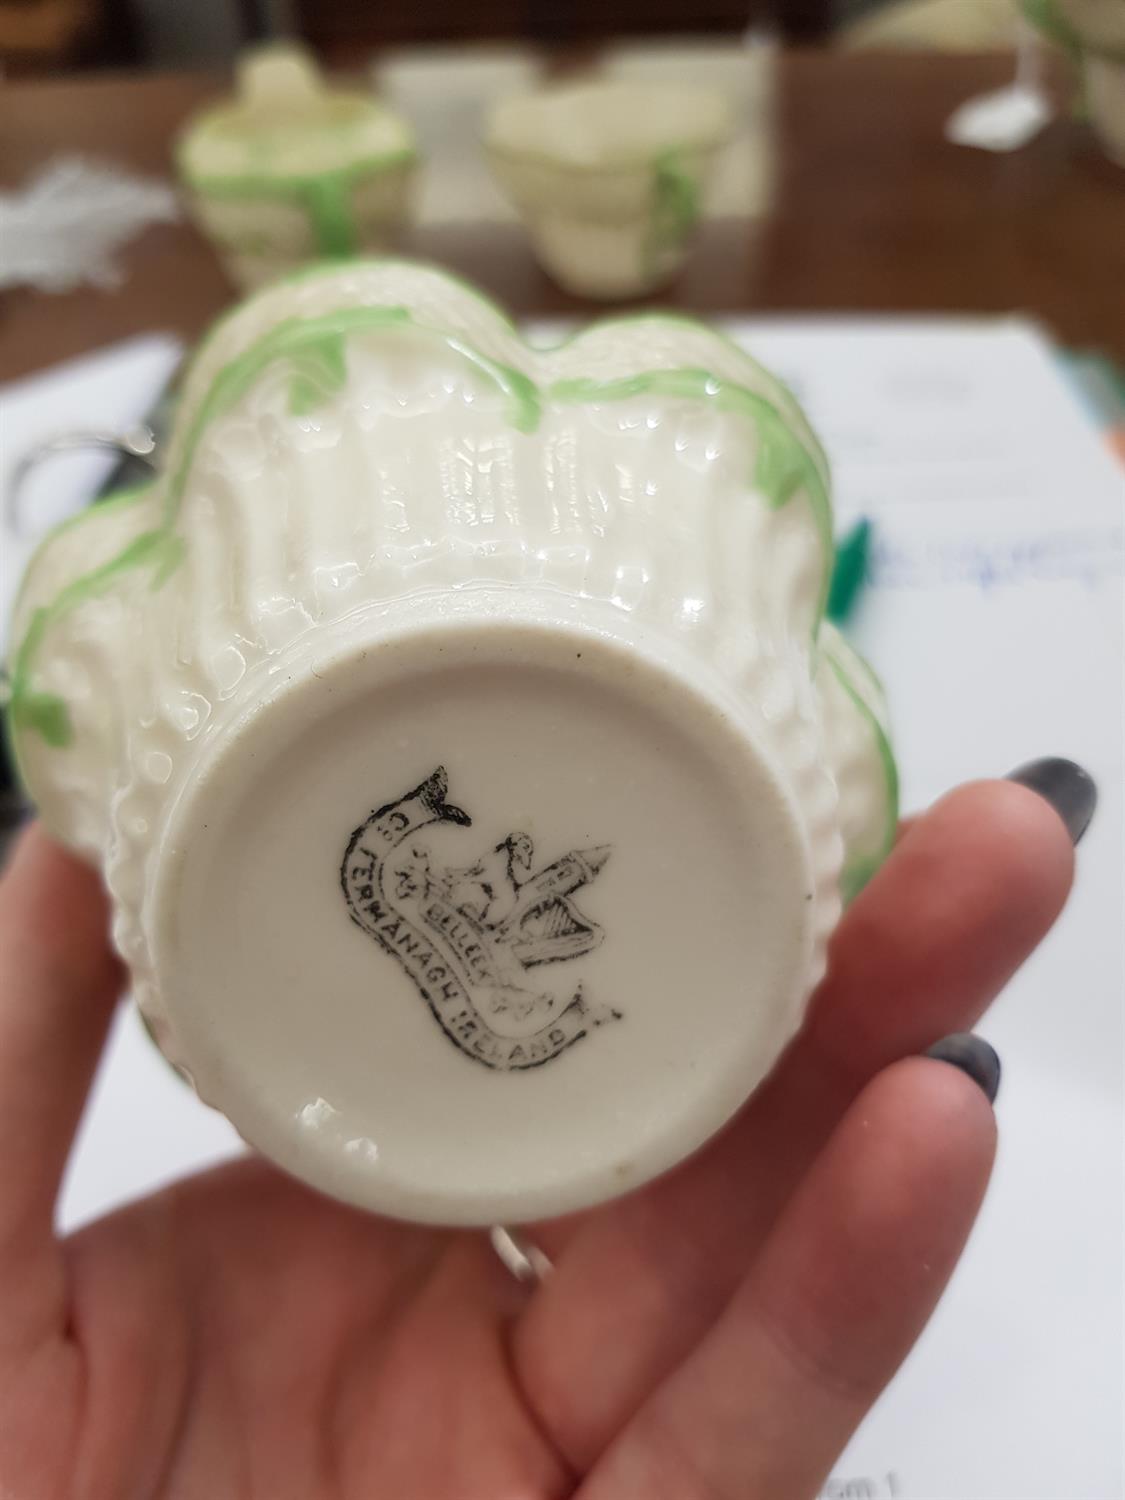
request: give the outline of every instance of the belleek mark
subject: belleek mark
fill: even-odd
[[[423,830],[434,824],[472,827],[468,813],[446,801],[448,785],[445,769],[439,766],[420,786],[373,812],[351,836],[341,866],[341,884],[351,918],[404,968],[449,1040],[467,1056],[495,1070],[519,1070],[543,1065],[621,1012],[586,1001],[581,983],[564,973],[556,983],[550,966],[564,965],[593,951],[604,939],[603,929],[579,910],[573,897],[595,879],[611,854],[608,846],[573,851],[535,871],[532,844],[529,835],[514,832],[471,864],[461,867],[436,865]]]

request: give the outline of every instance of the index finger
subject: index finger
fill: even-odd
[[[0,1201],[0,1340],[7,1348],[21,1331],[39,1331],[59,1298],[57,1269],[50,1254],[54,1209],[59,1183],[121,984],[121,970],[107,943],[108,912],[96,874],[68,855],[35,824],[22,837],[0,884],[0,1183],[4,1183]]]

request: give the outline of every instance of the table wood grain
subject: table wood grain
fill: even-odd
[[[1083,127],[1061,118],[1027,149],[1006,157],[952,147],[942,136],[942,123],[961,100],[1010,78],[1009,57],[808,53],[787,53],[781,60],[777,187],[771,212],[760,221],[714,221],[705,226],[696,252],[678,282],[657,300],[698,311],[1020,313],[1033,315],[1067,344],[1100,349],[1125,362],[1125,173],[1102,158]],[[208,247],[187,221],[142,233],[121,255],[127,279],[118,291],[84,289],[58,296],[14,288],[0,296],[0,381],[141,331],[162,328],[193,341],[233,295]],[[57,153],[80,151],[146,173],[168,174],[172,139],[186,117],[223,84],[213,76],[105,76],[10,84],[0,87],[0,185],[11,188]],[[481,224],[416,229],[407,248],[479,283],[518,315],[589,313],[592,309],[556,289],[539,270],[518,227]]]

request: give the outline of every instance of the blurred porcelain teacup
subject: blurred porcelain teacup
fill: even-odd
[[[342,258],[394,244],[406,220],[410,185],[417,157],[413,132],[405,121],[364,92],[327,86],[311,57],[295,46],[274,46],[250,52],[239,64],[237,95],[193,119],[177,145],[177,161],[196,219],[212,241],[231,278],[243,289],[251,289],[316,260]]]
[[[524,217],[542,266],[565,288],[579,295],[609,300],[645,294],[668,281],[684,262],[700,213],[703,188],[717,153],[732,133],[730,103],[719,93],[674,85],[605,79],[544,89],[500,102],[492,111],[486,127],[486,147],[494,173]]]

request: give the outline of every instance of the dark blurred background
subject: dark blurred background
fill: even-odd
[[[791,41],[815,41],[881,7],[880,0],[473,0],[472,4],[450,4],[448,0],[413,0],[406,6],[375,5],[368,0],[0,0],[0,58],[9,76],[95,68],[191,66],[226,59],[239,45],[280,33],[303,35],[329,61],[352,60],[365,50],[416,42],[513,39],[576,45],[629,35],[694,34],[734,37],[749,27],[770,26]],[[979,0],[985,8],[996,0]]]

